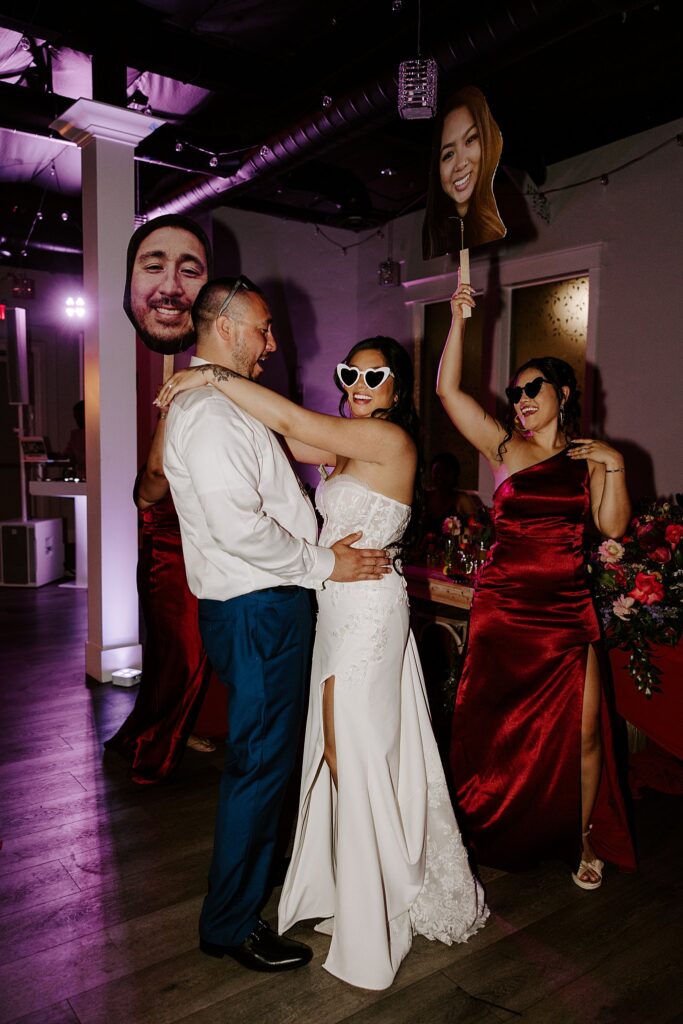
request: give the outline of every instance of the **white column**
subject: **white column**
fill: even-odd
[[[136,579],[137,554],[137,515],[131,495],[137,469],[135,333],[122,308],[125,279],[125,253],[135,225],[134,146],[163,122],[132,111],[81,98],[51,125],[65,137],[77,143],[82,151],[82,186],[84,285],[87,309],[84,337],[84,379],[86,422],[88,633],[86,645],[86,674],[94,679],[106,683],[115,669],[141,666]]]

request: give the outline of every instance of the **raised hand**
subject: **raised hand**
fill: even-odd
[[[464,320],[463,307],[467,306],[474,310],[476,304],[474,298],[475,292],[471,285],[458,282],[458,287],[451,297],[450,302],[452,315],[453,319]]]
[[[335,555],[335,567],[329,579],[335,582],[351,582],[380,579],[392,570],[391,560],[384,549],[355,548],[351,546],[362,537],[362,531],[357,531],[339,540],[330,547]]]

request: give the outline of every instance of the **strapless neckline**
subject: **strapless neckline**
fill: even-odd
[[[369,492],[383,499],[391,502],[405,509],[410,509],[411,505],[407,504],[374,489],[365,481],[349,473],[330,474],[322,479],[322,484],[329,484],[337,480],[349,480],[359,484]]]

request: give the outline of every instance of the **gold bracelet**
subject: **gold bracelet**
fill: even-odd
[[[621,468],[614,468],[612,469],[606,468],[605,473],[625,472],[625,468],[623,467],[619,467]]]
[[[159,413],[159,420],[164,420],[167,418],[168,414],[168,410],[161,410]]]

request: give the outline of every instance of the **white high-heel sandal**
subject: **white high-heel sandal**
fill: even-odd
[[[604,866],[604,862],[596,857],[592,860],[588,861],[582,858],[579,865],[578,871],[572,874],[572,879],[577,886],[585,890],[594,890],[600,887],[602,883],[602,873]],[[597,876],[597,881],[592,881],[583,880],[580,876],[586,872],[591,872]],[[588,837],[592,828],[592,824],[586,832],[581,833],[583,838]]]

